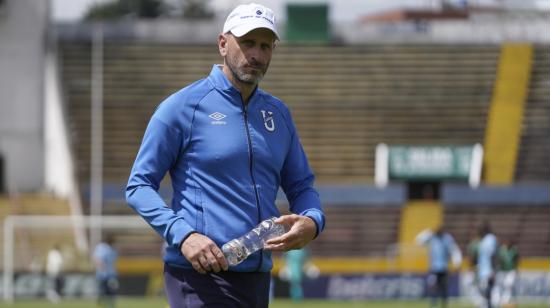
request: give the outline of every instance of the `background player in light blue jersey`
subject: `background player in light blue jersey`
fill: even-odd
[[[491,308],[493,307],[492,302],[492,292],[495,282],[495,277],[496,261],[498,244],[496,236],[492,232],[489,222],[485,222],[480,229],[480,233],[481,239],[478,246],[477,265],[477,274],[480,291],[485,300],[484,307]]]
[[[460,266],[462,259],[462,255],[451,234],[445,231],[443,226],[440,226],[434,231],[427,229],[418,234],[415,240],[417,244],[429,246],[430,265],[430,273],[428,277],[428,284],[432,294],[431,307],[436,307],[437,299],[441,297],[441,307],[447,307],[448,297],[448,280],[449,268],[448,263],[452,260],[453,265],[456,269]]]
[[[99,296],[98,299],[99,303],[106,307],[110,308],[115,306],[115,296],[118,289],[118,281],[116,267],[116,262],[118,255],[113,246],[113,238],[108,236],[105,240],[97,245],[94,250],[93,257],[94,264],[96,271],[96,277],[98,285]]]

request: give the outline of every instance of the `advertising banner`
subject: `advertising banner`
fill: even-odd
[[[514,290],[517,297],[522,298],[550,298],[550,272],[532,271],[521,271],[517,276]],[[474,302],[480,296],[478,287],[474,278],[474,272],[465,272],[461,274],[460,282],[461,296],[472,299]],[[500,290],[503,282],[502,275],[497,274],[495,282],[494,292],[494,296],[498,296]]]
[[[336,300],[373,300],[396,299],[419,299],[431,295],[428,285],[428,276],[421,274],[344,274],[342,275],[323,275],[313,279],[306,278],[303,282],[303,290],[306,298],[312,298]],[[526,271],[519,273],[515,289],[518,297],[523,298],[550,298],[550,272]],[[53,282],[44,273],[35,273],[25,272],[16,274],[13,286],[15,298],[43,298],[49,288],[53,288]],[[94,298],[97,294],[97,287],[94,273],[65,273],[62,280],[61,296],[69,298]],[[126,296],[141,296],[162,294],[162,286],[156,284],[150,275],[145,274],[121,275],[119,294]],[[450,297],[460,296],[474,300],[480,295],[472,272],[465,272],[460,275],[450,275],[448,284]],[[273,277],[275,297],[289,297],[288,282]],[[156,293],[150,293],[153,284],[160,290]],[[495,289],[498,293],[498,276]],[[4,285],[0,285],[1,292]]]
[[[401,180],[468,180],[470,172],[471,166],[473,146],[391,146],[389,149],[389,178]]]
[[[53,289],[54,282],[46,275],[42,273],[22,272],[16,274],[14,278],[13,289],[15,298],[37,298],[44,297],[48,289]],[[98,290],[95,275],[94,273],[67,273],[62,276],[62,283],[60,291],[62,297],[75,298],[89,298],[96,297]],[[120,295],[135,296],[144,296],[149,283],[149,275],[143,274],[137,275],[124,275],[119,278],[120,287],[118,292]]]
[[[335,300],[372,300],[395,299],[416,299],[424,297],[429,294],[427,283],[427,275],[419,274],[348,274],[344,275],[339,275],[321,276],[315,279],[305,279],[303,283],[304,295],[307,298],[319,298]],[[449,296],[458,296],[459,292],[458,276],[452,275],[449,279]],[[288,292],[281,291],[282,285],[288,288],[288,284],[280,281],[275,281],[276,296],[287,296]]]

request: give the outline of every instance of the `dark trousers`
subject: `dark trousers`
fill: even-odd
[[[118,281],[116,278],[112,277],[111,278],[101,279],[98,281],[99,285],[99,290],[100,296],[105,297],[112,297],[116,295],[118,288]]]
[[[59,295],[61,295],[63,282],[62,277],[58,276],[57,275],[54,279],[54,288],[55,292]]]
[[[115,297],[117,293],[119,285],[117,277],[108,277],[110,278],[104,277],[106,278],[98,278],[97,283],[98,281],[98,289],[99,293],[98,300],[98,304],[105,308],[115,308]]]
[[[448,289],[448,272],[432,272],[430,279],[429,277],[431,283],[430,287],[432,294],[431,306],[434,307],[436,306],[437,298],[441,296],[442,303],[442,307],[447,307]]]
[[[480,288],[481,293],[485,299],[487,308],[493,308],[491,299],[492,291],[494,287],[495,283],[495,278],[496,277],[492,276],[487,279],[487,281],[482,282]]]
[[[218,273],[200,274],[194,270],[175,267],[165,264],[164,269],[165,291],[171,308],[200,308],[204,307],[213,308],[219,307],[221,308],[254,307],[261,308],[268,307],[269,301],[270,272],[261,272],[247,273],[224,271]]]

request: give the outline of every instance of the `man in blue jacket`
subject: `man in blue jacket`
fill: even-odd
[[[302,248],[323,230],[325,222],[318,193],[313,187],[314,178],[288,109],[280,100],[260,89],[258,83],[267,71],[278,35],[273,12],[269,8],[253,3],[238,6],[230,13],[218,38],[219,51],[224,60],[223,65],[214,65],[208,77],[198,81],[175,93],[161,103],[150,120],[132,170],[126,192],[127,203],[138,213],[166,240],[167,246],[164,258],[166,291],[170,305],[174,307],[267,307],[272,260],[270,251],[283,251]],[[266,246],[236,266],[229,267],[220,248],[226,242],[244,234],[260,222],[272,216],[280,216],[276,222],[287,226],[288,232],[267,242]],[[160,182],[169,171],[173,190],[171,206],[166,206],[158,192]],[[286,193],[292,214],[281,216],[275,204],[276,197],[279,187]]]

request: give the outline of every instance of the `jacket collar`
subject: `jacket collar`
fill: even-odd
[[[229,90],[239,91],[235,88],[234,88],[230,81],[227,78],[223,72],[222,67],[223,69],[223,65],[218,64],[214,64],[208,78],[216,88],[217,88],[224,91]]]
[[[222,69],[223,65],[218,64],[214,64],[208,78],[214,86],[216,88],[225,92],[228,92],[233,95],[238,95],[240,98],[240,91],[236,88],[233,85],[227,78],[224,73]],[[255,97],[260,94],[261,91],[258,85],[252,93],[249,103],[250,104]]]

